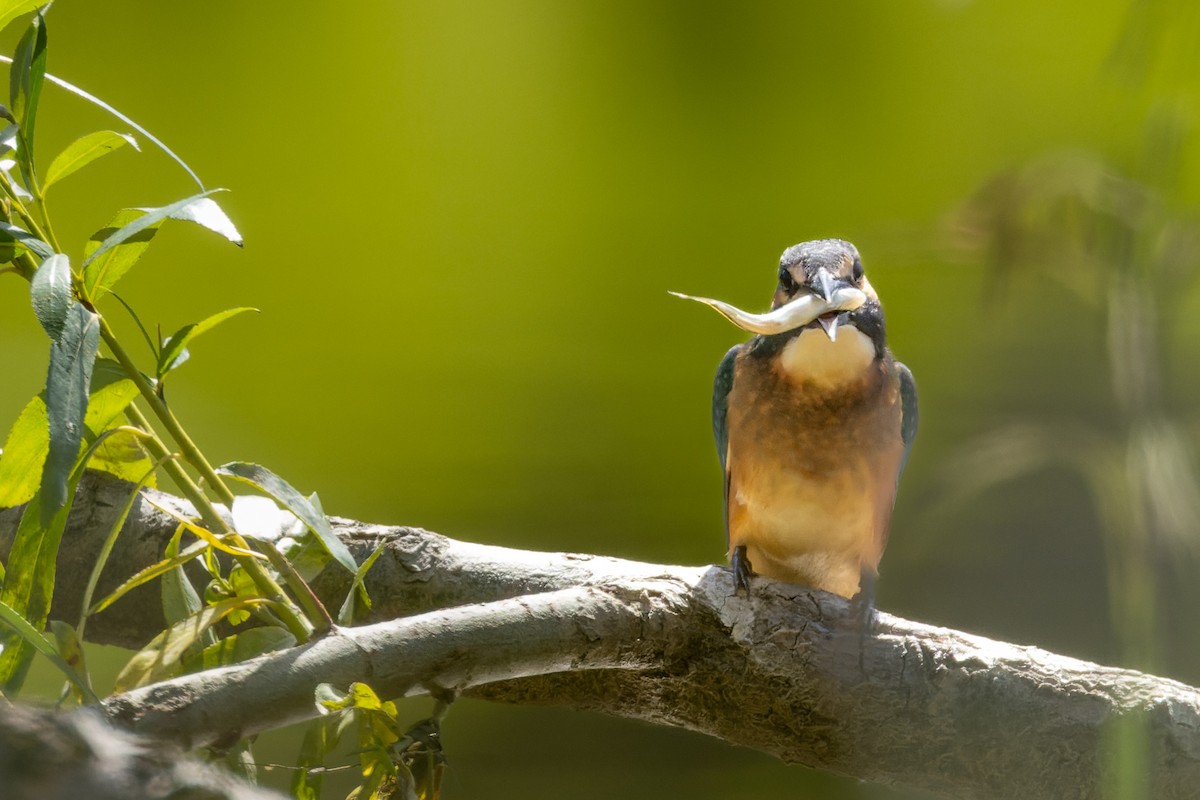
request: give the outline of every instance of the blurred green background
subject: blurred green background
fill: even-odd
[[[1193,136],[1196,13],[1186,2],[913,0],[892,3],[476,2],[336,4],[59,2],[49,14],[50,69],[126,111],[177,150],[209,184],[233,189],[219,200],[247,237],[244,252],[187,225],[167,231],[120,289],[146,320],[170,331],[228,306],[259,306],[198,343],[175,379],[171,403],[216,464],[235,459],[263,462],[342,517],[421,526],[470,541],[689,564],[723,561],[720,482],[709,426],[711,376],[722,353],[742,335],[710,312],[668,297],[667,290],[704,294],[759,311],[770,302],[779,252],[800,240],[837,236],[855,241],[888,313],[891,347],[917,375],[922,427],[900,494],[877,597],[884,611],[1107,663],[1129,663],[1130,646],[1116,632],[1102,524],[1085,480],[1064,466],[1029,471],[968,496],[950,476],[975,441],[1015,422],[1122,432],[1130,414],[1112,395],[1105,313],[1077,297],[1046,248],[1041,270],[1002,276],[953,232],[961,206],[998,172],[1083,151],[1135,176],[1158,146],[1147,131],[1164,106],[1184,131],[1163,203],[1186,219],[1199,201]],[[446,798],[658,796],[888,798],[920,797],[790,766],[692,734],[556,710],[498,707],[464,700],[448,718]],[[58,237],[76,248],[119,207],[161,205],[193,192],[188,179],[159,152],[111,155],[53,192]],[[1155,670],[1194,684],[1200,682],[1200,640],[1194,625],[1196,563],[1185,549],[1153,548]],[[1143,274],[1174,302],[1161,310],[1164,415],[1192,435],[1199,394],[1197,296],[1187,275]],[[0,427],[6,427],[43,381],[47,346],[17,279],[0,279]],[[49,87],[38,124],[42,162],[78,135],[119,123]],[[274,738],[259,757],[290,764],[294,745]]]

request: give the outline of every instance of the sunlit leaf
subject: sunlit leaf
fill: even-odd
[[[39,394],[26,405],[9,431],[0,460],[0,507],[10,507],[26,503],[35,496],[49,445],[49,429],[44,398]]]
[[[380,542],[372,553],[357,569],[352,584],[344,602],[338,613],[338,623],[342,625],[351,625],[357,617],[371,609],[371,601],[364,584],[365,577],[373,565],[386,549],[386,542]]]
[[[55,254],[44,260],[35,273],[31,282],[31,296],[34,312],[41,325],[53,341],[57,341],[63,331],[73,301],[71,272],[68,258],[61,254]]]
[[[102,241],[99,246],[83,261],[85,268],[92,262],[107,252],[129,240],[153,225],[178,214],[189,206],[222,189],[214,189],[184,199],[168,205],[152,209],[146,209],[144,214],[124,225]]]
[[[27,187],[32,189],[35,185],[33,162],[36,117],[46,69],[46,50],[47,42],[46,25],[43,12],[39,11],[32,18],[29,26],[17,46],[10,71],[10,91],[11,109],[20,126],[19,138],[21,143],[17,150],[17,158]]]
[[[0,31],[19,16],[32,11],[45,4],[46,0],[0,0]]]
[[[46,389],[46,403],[49,428],[49,448],[44,467],[40,493],[42,500],[42,521],[45,526],[57,511],[66,503],[68,476],[78,454],[84,431],[84,417],[88,402],[88,391],[99,342],[99,317],[76,302],[68,314],[62,334],[51,346],[50,363]]]
[[[185,652],[203,637],[205,632],[233,612],[268,603],[260,598],[234,598],[202,609],[189,617],[173,625],[167,630],[157,636],[128,662],[116,679],[114,687],[114,692],[122,692],[179,674],[181,667],[180,661]]]
[[[102,612],[130,591],[192,560],[202,553],[208,546],[207,542],[198,541],[183,550],[156,563],[145,567],[129,578],[101,600],[88,609],[88,614],[93,615]]]
[[[240,233],[229,218],[216,202],[210,198],[204,197],[169,215],[174,219],[194,222],[222,236],[239,247],[243,246],[243,240]]]
[[[218,468],[215,472],[241,480],[259,489],[274,499],[294,514],[317,535],[331,556],[352,573],[357,572],[357,565],[347,547],[333,532],[327,517],[315,509],[311,503],[288,483],[265,467],[247,462],[231,462]]]
[[[185,669],[190,672],[238,663],[267,653],[285,649],[296,645],[296,639],[289,631],[276,627],[260,627],[240,632],[226,637],[215,644],[205,647],[197,658],[184,660]]]
[[[76,488],[84,472],[83,466],[107,434],[103,434],[81,454],[69,476],[66,491],[67,502],[52,515],[48,523],[43,522],[44,515],[40,506],[42,494],[35,495],[26,506],[17,527],[9,557],[6,579],[0,591],[0,601],[24,616],[36,628],[44,625],[48,616],[54,588],[57,556]],[[11,636],[0,636],[0,691],[14,695],[23,682],[32,656],[31,645]]]
[[[161,591],[165,619],[170,623],[176,622],[199,610],[202,605],[200,598],[181,567],[177,566],[163,575]],[[164,556],[169,559],[180,554],[180,539],[185,528],[178,525],[176,531],[165,549]]]
[[[42,186],[43,194],[54,184],[95,160],[126,145],[130,145],[136,150],[140,149],[136,141],[132,136],[111,131],[99,131],[81,137],[71,144],[55,157],[47,169]]]
[[[142,443],[142,438],[131,430],[122,429],[107,438],[95,452],[88,465],[89,469],[100,471],[122,480],[136,483],[150,468],[152,462]],[[153,488],[157,486],[155,474],[151,471],[145,485]]]
[[[191,340],[206,332],[227,319],[247,311],[257,311],[257,309],[246,307],[240,307],[223,311],[213,315],[200,322],[187,325],[168,338],[162,347],[159,356],[157,375],[160,379],[173,369],[183,363],[188,357],[186,346]]]
[[[353,702],[350,694],[339,689],[328,683],[323,682],[318,684],[314,692],[314,699],[318,712],[325,715],[342,710],[350,706]]]
[[[94,256],[102,244],[127,225],[145,216],[146,212],[138,209],[125,209],[117,213],[107,226],[92,235],[84,249],[85,262],[83,283],[85,295],[94,302],[112,287],[142,256],[164,220],[151,224],[125,239],[119,246],[112,247],[98,257]]]
[[[6,222],[0,221],[0,247],[6,248],[0,261],[9,261],[26,251],[33,253],[39,262],[54,255],[53,248],[35,236],[16,226]]]
[[[183,516],[167,506],[157,503],[149,498],[145,498],[150,505],[173,518],[190,532],[207,543],[214,548],[235,556],[243,556],[263,560],[267,560],[266,556],[260,553],[228,544],[223,538]]]

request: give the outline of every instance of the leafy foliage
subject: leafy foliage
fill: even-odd
[[[45,202],[46,191],[110,152],[139,145],[131,134],[104,129],[77,137],[40,174],[35,156],[36,121],[45,82],[61,86],[107,111],[173,156],[194,179],[196,174],[147,131],[107,104],[47,73],[47,5],[0,0],[0,26],[33,11],[11,61],[8,108],[0,107],[0,117],[10,123],[0,131],[0,262],[29,281],[32,313],[49,339],[48,378],[9,430],[0,459],[0,507],[24,506],[11,551],[0,571],[0,687],[9,698],[18,694],[33,658],[47,657],[68,679],[64,702],[97,703],[81,643],[90,617],[104,612],[135,588],[158,580],[167,628],[144,645],[119,674],[111,690],[120,692],[187,672],[211,669],[298,645],[330,630],[335,623],[305,581],[333,562],[356,576],[338,618],[346,622],[371,604],[362,582],[378,552],[361,567],[334,532],[315,495],[306,498],[271,470],[244,461],[215,470],[164,401],[163,380],[187,360],[196,338],[252,308],[235,307],[181,327],[164,340],[152,338],[136,312],[112,290],[142,258],[167,220],[189,221],[241,247],[242,235],[212,196],[221,189],[208,189],[160,207],[121,209],[71,257],[55,236]],[[76,488],[86,468],[102,470],[134,483],[93,568],[77,624],[49,620],[59,548]],[[160,504],[179,524],[160,561],[129,576],[103,598],[94,599],[99,577],[135,503],[160,472],[168,476],[190,500],[197,516]],[[361,686],[353,691],[361,742],[379,744],[365,759],[363,796],[380,796],[384,786],[415,785],[402,754],[387,749],[406,740],[394,720],[394,707]],[[282,510],[277,517],[300,525],[287,533],[253,526],[225,480],[269,496]],[[130,312],[150,347],[154,361],[145,369],[136,363],[106,320],[109,306]],[[231,749],[239,765],[250,768],[249,743]],[[187,570],[198,567],[208,582],[199,592]]]

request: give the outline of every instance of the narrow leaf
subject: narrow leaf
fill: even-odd
[[[25,644],[40,653],[54,664],[77,688],[88,703],[98,704],[99,700],[92,691],[86,680],[80,677],[49,641],[17,611],[5,603],[0,602],[0,623],[9,626]]]
[[[142,256],[164,220],[150,224],[100,255],[95,254],[102,244],[130,223],[144,217],[146,212],[138,209],[124,209],[115,216],[106,227],[93,234],[85,246],[84,279],[84,295],[94,303],[117,282]]]
[[[13,257],[26,250],[37,256],[39,261],[49,258],[55,254],[52,247],[32,234],[12,224],[0,221],[0,245],[14,248]]]
[[[2,0],[0,3],[0,31],[19,16],[34,10],[45,3],[47,0]]]
[[[43,261],[31,280],[31,295],[34,312],[42,326],[53,341],[57,341],[62,333],[73,301],[70,264],[67,256],[56,253]]]
[[[136,150],[141,150],[133,136],[112,131],[99,131],[81,137],[71,144],[55,157],[47,169],[42,187],[43,195],[54,184],[95,160],[128,144]]]
[[[205,188],[196,173],[179,156],[145,128],[115,108],[99,98],[68,82],[51,74],[47,73],[45,79],[73,94],[101,108],[131,127],[155,145],[180,166],[193,180],[201,190]],[[25,11],[31,10],[41,4],[45,0],[38,0],[26,7]],[[13,59],[0,55],[0,63],[13,63]],[[0,114],[0,118],[11,119],[11,115]]]
[[[84,418],[88,402],[88,391],[99,342],[99,317],[76,302],[69,313],[61,337],[52,344],[46,391],[46,403],[49,428],[49,449],[44,468],[41,489],[43,525],[48,525],[52,517],[67,501],[68,476],[78,454],[84,431]]]
[[[95,615],[105,610],[130,591],[192,560],[202,553],[209,545],[204,541],[197,541],[176,555],[168,557],[152,565],[145,567],[129,578],[106,596],[87,609],[88,616]]]
[[[168,623],[174,623],[198,611],[203,605],[198,594],[181,567],[176,567],[163,575],[161,583],[161,594],[164,616]],[[165,558],[171,558],[178,555],[181,537],[184,527],[179,525],[164,551]]]
[[[256,551],[249,550],[231,545],[224,541],[224,538],[189,520],[170,508],[159,504],[147,497],[147,502],[155,508],[173,518],[189,532],[201,539],[214,548],[235,556],[244,556],[266,561],[268,557]]]
[[[43,523],[42,495],[35,495],[27,504],[17,527],[9,557],[8,573],[0,593],[0,601],[22,614],[35,628],[44,626],[48,616],[54,589],[57,556],[76,488],[84,472],[83,466],[108,434],[102,434],[79,458],[70,474],[66,489],[67,502],[53,514],[48,523]],[[32,655],[31,645],[9,635],[0,637],[0,693],[15,694],[23,683]]]
[[[356,615],[356,608],[361,606],[362,611],[369,611],[372,605],[370,598],[365,587],[365,578],[370,569],[386,549],[386,542],[380,542],[370,556],[356,569],[355,577],[344,602],[338,613],[338,623],[347,626],[353,624]]]
[[[210,198],[205,197],[170,215],[174,219],[194,222],[219,234],[239,247],[243,246],[243,239],[233,223],[217,203]]]
[[[326,516],[315,509],[312,504],[288,483],[263,466],[244,462],[232,462],[218,468],[215,472],[236,478],[252,485],[270,496],[294,514],[319,537],[330,555],[353,574],[357,571],[357,565],[345,544],[335,536]]]
[[[49,625],[57,653],[79,678],[82,684],[77,684],[69,680],[67,686],[77,703],[95,702],[95,695],[92,689],[81,638],[74,627],[60,620],[50,620]]]
[[[163,345],[159,355],[157,374],[160,379],[172,370],[183,363],[188,357],[186,346],[191,340],[213,328],[222,322],[232,317],[247,311],[258,311],[258,309],[247,307],[240,307],[217,313],[198,323],[186,325],[170,337]]]
[[[13,112],[20,125],[19,137],[20,145],[17,150],[17,158],[28,189],[36,191],[33,155],[36,119],[41,90],[45,75],[47,38],[45,21],[43,12],[39,10],[33,17],[15,52],[10,77],[10,96]]]
[[[181,621],[157,636],[127,663],[115,681],[114,692],[122,692],[180,673],[180,659],[189,648],[201,639],[204,633],[231,613],[271,603],[260,598],[234,598],[204,608],[195,614]]]
[[[262,627],[246,630],[226,637],[218,642],[203,649],[197,658],[184,660],[185,669],[190,672],[204,670],[237,663],[271,652],[285,649],[293,646],[297,643],[295,637],[287,630],[276,627]]]
[[[120,228],[104,240],[84,261],[85,268],[96,259],[105,253],[130,239],[151,226],[169,217],[176,215],[184,209],[211,194],[222,190],[214,189],[184,199],[162,207],[146,210],[146,213]]]
[[[27,502],[36,495],[40,477],[49,447],[49,431],[45,403],[40,393],[26,405],[8,433],[0,459],[0,508],[17,506]]]

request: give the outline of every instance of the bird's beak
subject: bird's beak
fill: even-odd
[[[766,314],[751,314],[719,300],[669,292],[675,296],[700,302],[713,308],[741,329],[758,334],[777,334],[803,327],[831,312],[845,312],[859,308],[866,300],[866,295],[860,290],[851,286],[831,287],[828,297],[805,293],[788,303]],[[836,335],[836,326],[841,313],[834,318],[832,331],[822,319],[821,325],[832,340]]]
[[[836,287],[835,278],[826,268],[819,268],[810,284],[812,291],[822,298],[827,302],[831,302],[832,297]]]
[[[840,313],[829,313],[818,316],[817,320],[831,342],[836,341],[837,332],[840,326],[848,321],[848,315],[845,311]]]

